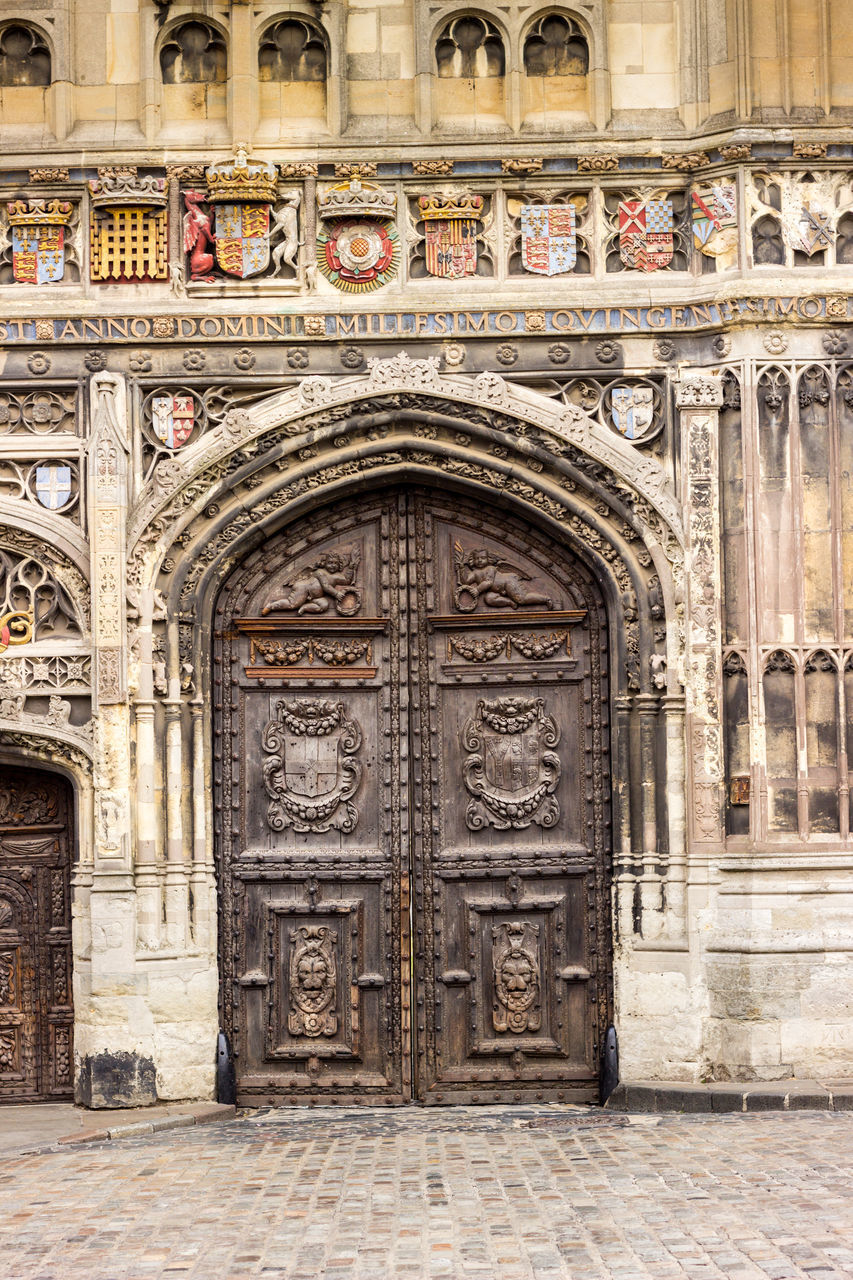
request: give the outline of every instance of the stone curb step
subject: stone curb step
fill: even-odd
[[[788,1080],[776,1082],[724,1082],[709,1084],[687,1084],[659,1081],[620,1082],[604,1106],[609,1110],[640,1113],[710,1113],[794,1110],[853,1111],[853,1081],[823,1084],[816,1081]]]
[[[149,1121],[140,1120],[104,1128],[92,1128],[58,1138],[57,1143],[63,1145],[74,1145],[91,1142],[145,1136],[164,1131],[224,1121],[235,1118],[236,1106],[223,1104],[209,1104],[202,1109],[190,1109],[154,1118]]]

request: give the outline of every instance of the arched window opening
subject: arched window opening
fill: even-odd
[[[191,20],[174,29],[161,50],[160,57],[163,84],[208,84],[225,83],[227,76],[227,52],[225,42],[217,31],[205,23],[195,20]]]
[[[21,24],[11,24],[0,31],[0,87],[45,87],[51,84],[51,57],[47,46],[38,32]]]
[[[577,26],[567,16],[551,13],[542,18],[529,33],[525,42],[523,56],[526,75],[531,77],[586,76],[589,69],[589,50],[587,42]]]
[[[492,24],[481,18],[471,15],[465,15],[447,23],[436,44],[436,63],[439,77],[450,79],[501,77],[505,71],[505,52],[500,34]]]
[[[268,30],[262,38],[259,49],[259,79],[263,82],[289,83],[294,82],[324,82],[327,78],[327,61],[325,44],[319,32],[305,21],[287,18]]]

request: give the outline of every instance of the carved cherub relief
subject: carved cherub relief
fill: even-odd
[[[352,616],[361,609],[362,596],[357,581],[361,556],[357,547],[349,547],[324,553],[312,564],[301,569],[290,579],[283,582],[284,594],[264,606],[261,611],[265,616],[273,612],[295,612],[299,615],[327,613],[332,607],[339,616]]]
[[[454,564],[456,579],[454,603],[461,612],[474,612],[481,601],[491,608],[515,608],[536,605],[549,609],[554,607],[552,599],[546,594],[529,587],[530,576],[517,566],[505,561],[498,555],[482,547],[465,552],[458,541],[454,546]]]

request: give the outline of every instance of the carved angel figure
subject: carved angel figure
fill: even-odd
[[[214,263],[214,257],[210,251],[214,245],[210,217],[201,210],[200,205],[208,199],[205,191],[189,190],[183,193],[186,211],[183,222],[184,246],[185,251],[190,254],[190,280],[210,282],[215,278],[211,274]]]
[[[465,553],[458,542],[454,546],[454,562],[457,584],[454,594],[454,603],[461,612],[473,612],[480,601],[493,608],[539,605],[552,610],[554,602],[546,594],[531,589],[526,585],[531,577],[518,567],[503,560],[499,556],[483,547]]]
[[[360,561],[360,554],[356,548],[347,553],[333,551],[322,554],[314,564],[299,571],[297,575],[283,584],[287,591],[282,597],[267,604],[261,611],[264,616],[275,611],[296,611],[299,615],[326,613],[333,604],[339,616],[351,616],[361,608],[361,592],[355,585]]]
[[[302,193],[294,192],[284,199],[282,208],[272,209],[273,225],[270,232],[270,238],[274,239],[280,234],[282,238],[272,251],[275,276],[280,273],[282,262],[296,269],[296,259],[301,242],[298,235],[298,210]]]

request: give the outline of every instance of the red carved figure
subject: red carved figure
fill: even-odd
[[[214,244],[210,217],[201,210],[200,205],[207,200],[207,192],[190,190],[183,193],[186,210],[183,222],[184,240],[184,250],[190,254],[190,280],[210,282],[215,278],[211,274],[214,262],[212,251]]]

